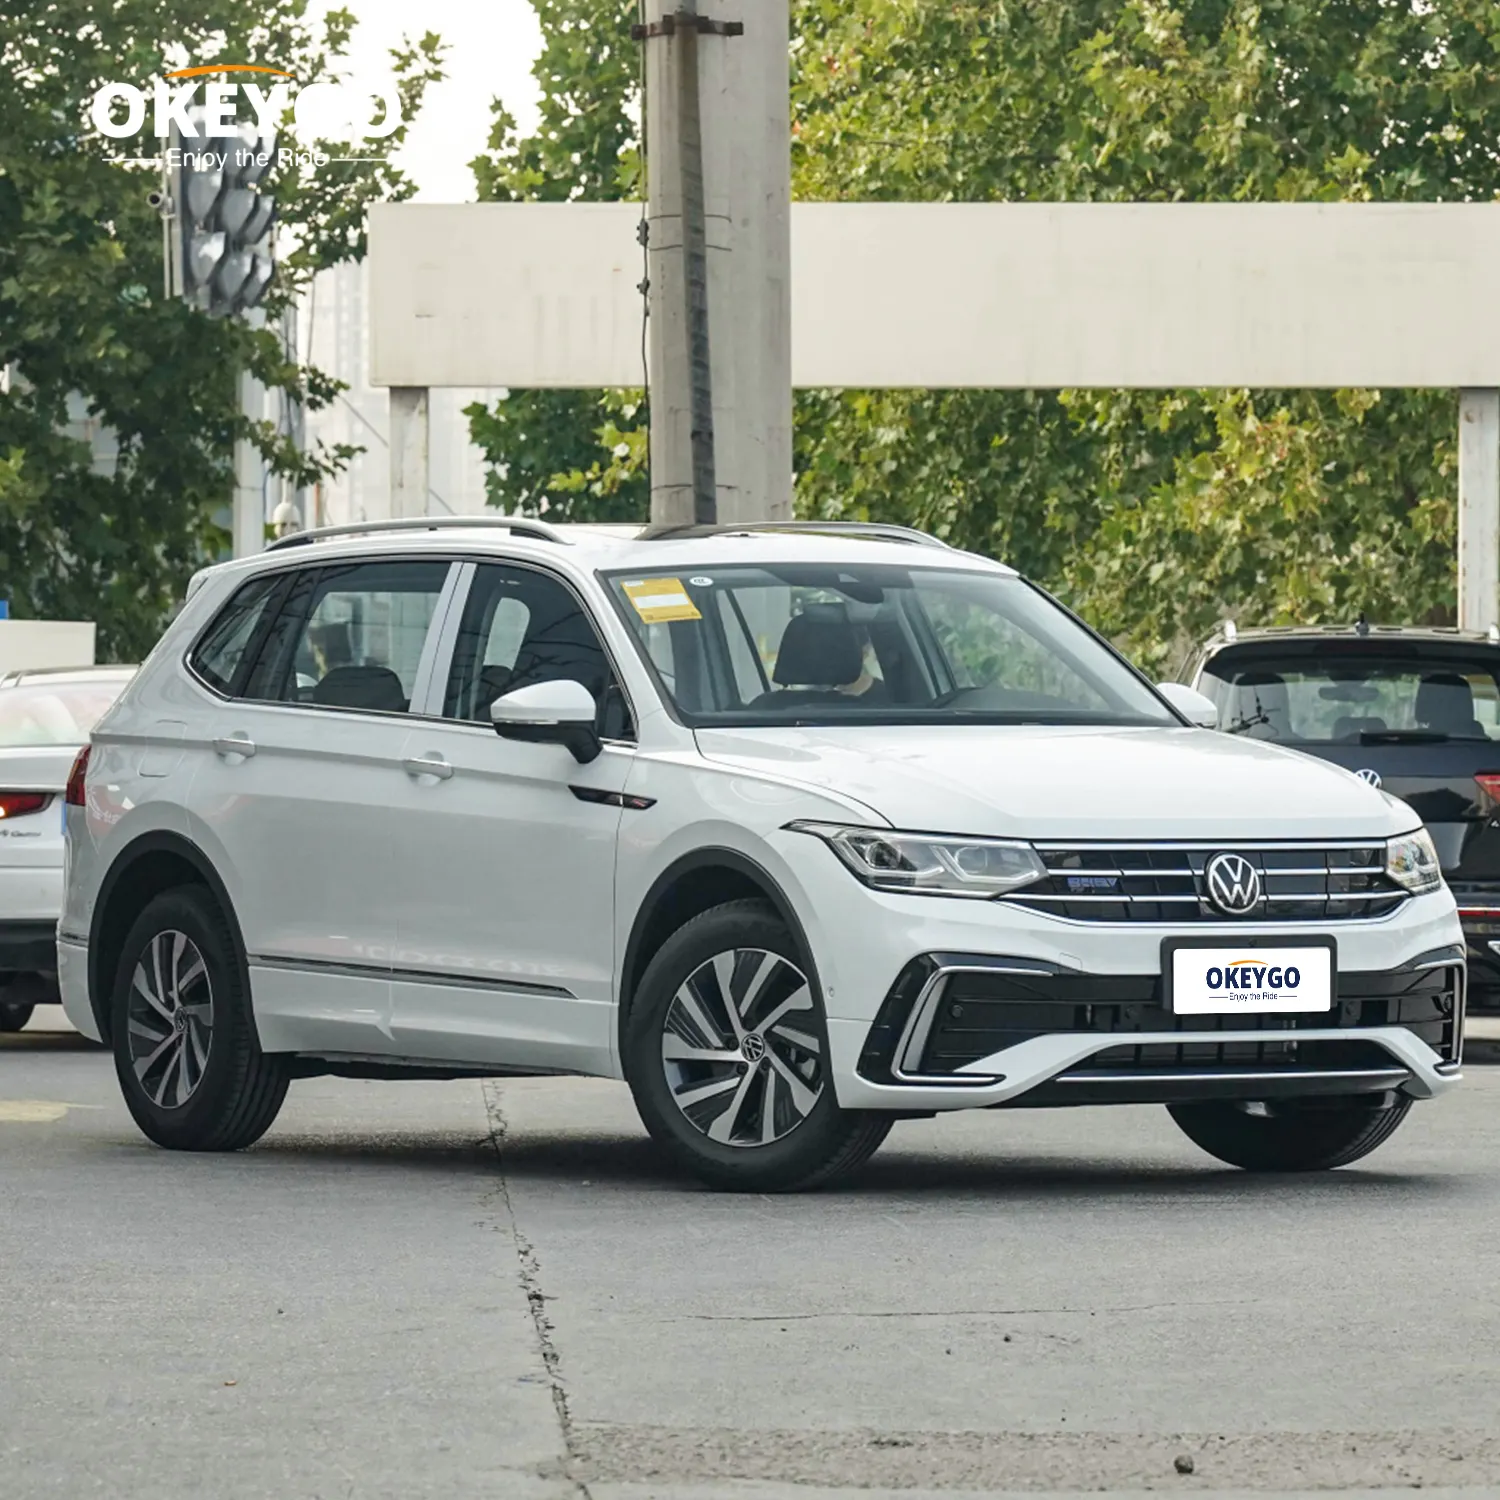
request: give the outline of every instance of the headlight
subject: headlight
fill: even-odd
[[[886,891],[989,899],[1045,878],[1048,872],[1029,844],[1007,840],[950,838],[810,822],[788,824],[790,830],[811,834],[827,843],[856,877],[869,886]]]
[[[1414,832],[1386,841],[1386,875],[1412,893],[1424,893],[1438,888],[1442,882],[1437,851],[1429,833],[1424,827]]]

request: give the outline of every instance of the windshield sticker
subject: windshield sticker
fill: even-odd
[[[701,613],[691,600],[680,580],[675,578],[657,578],[643,581],[622,583],[622,588],[641,620],[649,624],[702,619]]]

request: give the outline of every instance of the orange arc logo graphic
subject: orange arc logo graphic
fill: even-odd
[[[164,76],[169,79],[198,77],[221,72],[234,71],[249,71],[291,78],[295,75],[285,70],[261,65],[241,64],[225,64],[201,66],[177,70],[168,73]]]

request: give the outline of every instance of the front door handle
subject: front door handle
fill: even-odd
[[[212,743],[215,753],[222,757],[237,756],[247,760],[256,754],[256,746],[250,738],[240,731],[232,735],[214,739]]]
[[[411,777],[431,776],[439,780],[448,780],[454,775],[454,767],[439,755],[431,755],[422,757],[406,758],[401,761],[404,769]]]

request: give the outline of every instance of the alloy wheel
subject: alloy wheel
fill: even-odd
[[[200,1085],[209,1058],[214,1017],[213,993],[203,955],[192,939],[179,930],[164,930],[152,937],[136,963],[127,1004],[130,1063],[145,1095],[159,1108],[172,1109],[185,1105]]]
[[[799,1126],[815,1106],[824,1088],[822,1048],[810,986],[804,973],[781,955],[757,947],[719,953],[696,968],[675,994],[664,1020],[661,1054],[669,1090],[686,1120],[711,1140],[732,1147],[763,1146],[784,1138]]]

